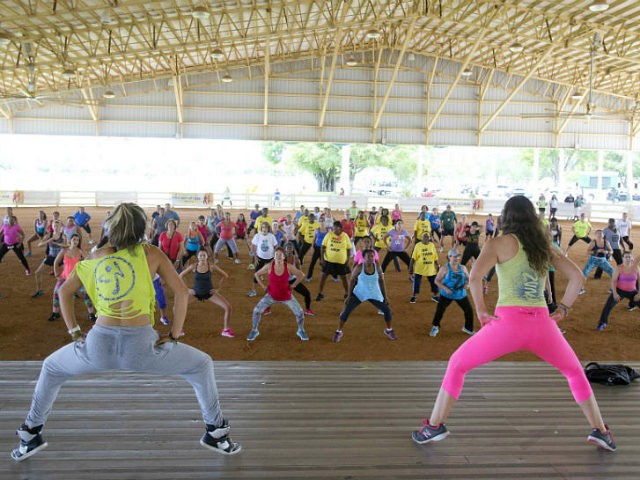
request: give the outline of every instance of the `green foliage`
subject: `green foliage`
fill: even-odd
[[[263,142],[262,146],[263,154],[264,158],[270,163],[277,165],[282,163],[287,144],[283,142]]]
[[[336,181],[340,174],[341,162],[341,156],[340,147],[334,144],[320,143],[300,143],[287,146],[287,152],[290,156],[291,161],[297,168],[311,173],[317,181],[319,191],[327,192],[331,192],[335,190]]]

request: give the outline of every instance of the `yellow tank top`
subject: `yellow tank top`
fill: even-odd
[[[152,326],[154,322],[155,293],[145,253],[142,245],[136,245],[132,252],[127,248],[96,259],[83,260],[77,264],[75,270],[95,306],[98,315],[119,319],[128,319],[143,315],[149,315]]]
[[[498,277],[499,291],[499,296],[496,306],[515,306],[546,307],[546,303],[544,297],[544,290],[546,277],[542,276],[530,267],[526,254],[519,240],[518,241],[518,251],[516,255],[507,261],[496,265],[496,272]]]

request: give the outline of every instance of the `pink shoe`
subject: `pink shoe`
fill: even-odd
[[[28,269],[25,270],[25,275],[27,276],[31,276],[31,271]]]
[[[310,309],[304,309],[304,314],[310,316],[315,316],[315,312],[314,312]]]
[[[222,329],[221,336],[230,338],[234,338],[235,337],[235,333],[230,329],[228,328]]]
[[[271,308],[269,307],[265,309],[262,313],[262,315],[267,316],[265,315],[270,315],[271,313]]]

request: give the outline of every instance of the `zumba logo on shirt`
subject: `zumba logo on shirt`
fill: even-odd
[[[544,283],[540,281],[540,277],[534,270],[529,270],[521,273],[519,278],[515,286],[515,291],[520,298],[527,300],[538,300],[543,294],[542,288]]]
[[[108,301],[117,301],[122,299],[131,291],[135,284],[135,272],[132,265],[128,261],[121,257],[113,256],[108,256],[98,262],[94,270],[94,277],[98,296],[102,299]]]

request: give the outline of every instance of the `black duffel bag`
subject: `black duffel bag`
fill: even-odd
[[[608,386],[621,385],[628,385],[637,378],[640,378],[640,373],[631,367],[620,364],[600,364],[595,362],[591,362],[585,366],[585,373],[587,378],[590,383],[596,383]]]

